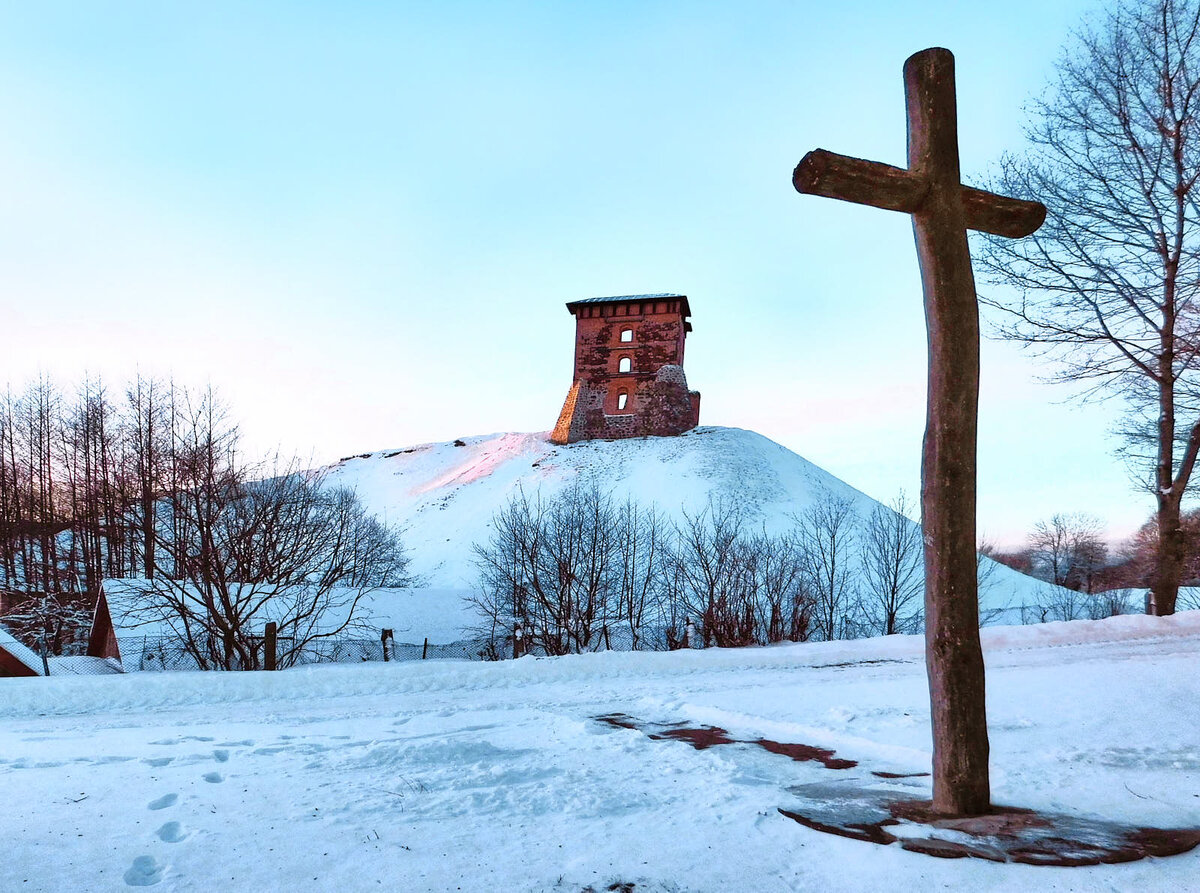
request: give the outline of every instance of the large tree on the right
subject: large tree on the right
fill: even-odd
[[[1030,109],[1028,152],[1003,160],[996,192],[1039,199],[1049,208],[1045,225],[1026,240],[990,239],[981,263],[992,282],[1009,286],[984,299],[1006,312],[998,315],[1003,333],[1044,351],[1058,361],[1059,377],[1091,385],[1095,394],[1116,398],[1124,403],[1123,447],[1156,500],[1157,550],[1151,576],[1150,613],[1173,614],[1186,556],[1180,509],[1200,450],[1200,4],[1200,0],[1149,0],[1122,3],[1078,32],[1062,54],[1052,83]]]

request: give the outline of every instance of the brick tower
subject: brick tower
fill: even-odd
[[[577,319],[573,382],[550,440],[561,445],[582,440],[677,435],[698,425],[700,393],[688,390],[683,367],[686,334],[692,330],[688,297],[674,293],[591,298],[568,303],[566,308]]]

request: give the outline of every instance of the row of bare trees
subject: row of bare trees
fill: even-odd
[[[673,648],[688,644],[732,646],[917,631],[921,626],[923,577],[920,527],[905,516],[910,506],[902,496],[891,509],[880,505],[865,519],[858,517],[850,500],[824,492],[785,532],[773,533],[749,523],[737,504],[715,501],[673,523],[654,508],[616,499],[594,484],[581,483],[548,498],[520,493],[493,518],[491,539],[474,547],[480,582],[473,600],[490,636],[502,639],[519,627],[523,646],[554,655],[607,648]]]
[[[162,494],[177,489],[184,475],[181,467],[187,430],[219,411],[212,394],[194,395],[168,384],[142,378],[116,396],[103,383],[91,378],[66,395],[47,379],[36,380],[18,395],[9,390],[0,400],[0,589],[34,593],[94,592],[103,577],[155,576],[157,562],[155,505]]]
[[[994,559],[1014,569],[1060,587],[1046,590],[1039,604],[1028,606],[1033,619],[1049,620],[1094,619],[1144,610],[1140,594],[1150,588],[1154,580],[1159,547],[1157,521],[1152,517],[1125,542],[1110,546],[1105,540],[1101,519],[1084,513],[1058,513],[1037,523],[1022,548],[991,554]],[[1178,594],[1177,609],[1190,609],[1199,606],[1192,590],[1200,581],[1200,511],[1189,511],[1181,516],[1182,554],[1181,588]]]
[[[242,453],[238,430],[213,392],[193,393],[166,382],[140,378],[115,399],[102,384],[89,380],[68,398],[43,379],[0,404],[0,588],[7,593],[7,622],[34,644],[47,643],[46,629],[79,622],[81,603],[89,616],[102,578],[141,578],[125,608],[130,623],[142,623],[171,638],[203,668],[226,669],[258,667],[265,623],[277,624],[280,667],[289,665],[317,639],[336,637],[355,624],[360,599],[375,589],[405,587],[412,582],[400,534],[368,513],[353,492],[328,485],[322,473],[308,470],[295,460],[252,463]],[[70,639],[59,636],[50,648],[56,654]]]

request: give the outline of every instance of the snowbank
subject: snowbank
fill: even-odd
[[[0,718],[50,714],[69,714],[257,701],[293,701],[412,692],[427,693],[467,689],[518,689],[537,684],[564,683],[583,686],[598,680],[685,678],[697,673],[731,673],[845,666],[867,662],[922,662],[925,656],[923,635],[896,635],[865,639],[728,649],[689,650],[670,652],[602,652],[554,658],[527,658],[495,662],[447,660],[359,664],[313,664],[273,673],[259,672],[204,673],[166,672],[100,680],[83,678],[17,679],[4,681]],[[1128,642],[1170,641],[1183,647],[1200,649],[1200,611],[1167,617],[1125,616],[1096,621],[1075,621],[982,630],[984,654],[990,659],[1005,653],[1065,646],[1100,646]]]

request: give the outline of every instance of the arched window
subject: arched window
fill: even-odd
[[[618,372],[621,373],[628,373],[632,371],[632,361],[630,357],[623,357],[619,359]]]
[[[633,330],[630,328],[626,328],[621,331],[620,336],[620,341],[623,343],[629,343],[633,341]]]
[[[628,393],[623,391],[618,394],[617,403],[617,410],[624,410],[627,408],[628,400]]]

